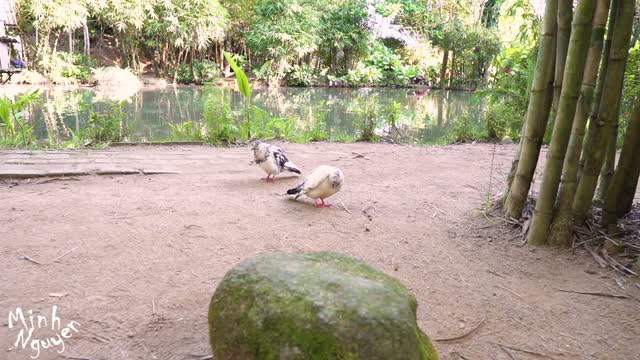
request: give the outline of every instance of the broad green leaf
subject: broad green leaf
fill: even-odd
[[[264,74],[270,64],[270,61],[266,61],[261,67],[259,70],[257,74],[258,78],[261,78]]]
[[[229,63],[235,74],[239,90],[245,98],[250,98],[251,94],[251,88],[247,77],[243,70],[236,64],[229,53],[225,51],[224,55],[226,59]]]

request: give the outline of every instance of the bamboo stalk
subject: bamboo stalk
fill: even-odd
[[[506,216],[518,219],[522,214],[522,210],[528,194],[536,167],[542,142],[548,119],[552,98],[553,76],[555,64],[556,20],[558,5],[558,0],[549,0],[546,4],[541,37],[539,47],[531,93],[527,111],[527,122],[525,130],[525,135],[522,139],[522,149],[518,165],[505,206]]]
[[[580,84],[582,80],[591,38],[592,24],[596,0],[580,0],[577,5],[573,21],[567,60],[558,108],[557,118],[554,125],[551,142],[547,156],[541,190],[536,205],[528,237],[529,244],[538,245],[546,244],[548,239],[548,230],[553,218],[553,209],[556,199],[570,136],[580,90]]]
[[[605,76],[602,95],[599,106],[597,118],[592,124],[594,133],[586,147],[584,167],[578,185],[572,208],[573,215],[576,222],[583,223],[591,206],[603,161],[608,139],[606,135],[606,130],[613,122],[617,121],[616,105],[621,95],[621,87],[624,76],[624,72],[627,59],[629,42],[631,35],[635,5],[633,1],[621,1],[619,7],[613,34],[607,72]]]
[[[557,209],[549,233],[549,244],[568,247],[571,243],[571,231],[573,227],[573,220],[571,214],[571,207],[577,186],[579,162],[589,112],[593,105],[593,94],[598,76],[598,69],[602,56],[604,34],[609,10],[610,0],[597,0],[593,21],[593,26],[591,42],[584,71],[581,90],[577,105],[567,152],[564,161],[561,184],[558,196]],[[615,13],[615,9],[611,7],[611,13]],[[606,60],[601,63],[606,64]]]

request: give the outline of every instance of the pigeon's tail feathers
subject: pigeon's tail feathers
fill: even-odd
[[[301,195],[304,188],[304,183],[302,183],[300,184],[294,188],[287,190],[287,194],[290,195],[296,195],[296,198],[300,196]]]
[[[291,161],[287,161],[284,165],[284,168],[290,172],[295,172],[293,173],[301,174],[301,172],[299,168],[293,163]]]

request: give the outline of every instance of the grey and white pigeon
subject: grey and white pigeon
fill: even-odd
[[[263,170],[267,173],[267,177],[262,179],[268,182],[275,182],[275,176],[286,170],[287,171],[301,174],[300,170],[293,162],[289,161],[287,157],[279,147],[267,143],[257,139],[252,145],[252,149],[254,157],[254,162]]]
[[[340,190],[344,182],[344,175],[340,169],[326,165],[322,165],[312,171],[309,175],[305,177],[304,181],[296,187],[288,190],[286,194],[295,195],[294,200],[303,195],[303,194],[311,198],[316,200],[315,208],[330,207],[330,204],[325,204],[324,200],[336,193]],[[316,202],[319,198],[321,203]]]

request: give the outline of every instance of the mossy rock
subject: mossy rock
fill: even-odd
[[[378,271],[361,261],[332,252],[315,252],[298,254],[278,253],[247,259],[228,272],[213,295],[208,314],[210,341],[215,359],[371,359],[434,360],[438,358],[430,340],[419,328],[416,321],[417,302],[414,296],[397,280]]]

